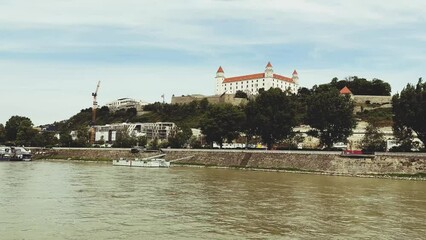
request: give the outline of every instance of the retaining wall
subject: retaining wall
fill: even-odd
[[[163,150],[167,153],[166,157],[169,160],[185,158],[175,162],[181,164],[208,165],[223,167],[232,167],[251,168],[272,169],[293,170],[319,172],[348,175],[367,174],[388,174],[392,173],[399,174],[409,174],[426,173],[426,154],[390,154],[382,153],[370,158],[354,158],[342,157],[339,152],[314,152],[292,151],[209,151],[198,150],[196,151],[186,150]]]
[[[162,149],[166,155],[166,159],[170,161],[175,165],[196,165],[207,166],[228,167],[288,170],[315,172],[334,174],[351,175],[374,174],[411,174],[426,173],[426,153],[378,153],[374,156],[369,158],[363,158],[359,157],[355,158],[342,157],[339,152],[309,151],[261,151],[239,150],[198,150],[176,149]],[[129,149],[82,149],[64,148],[62,149],[54,149],[44,153],[34,154],[35,159],[50,158],[70,159],[93,160],[112,160],[122,158],[142,158],[159,154],[159,152],[142,153],[132,154]]]

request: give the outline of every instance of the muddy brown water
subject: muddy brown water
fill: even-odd
[[[342,177],[287,173],[246,171],[240,170],[180,167],[173,167],[169,169],[153,169],[118,167],[106,164],[41,161],[28,162],[0,162],[0,239],[426,239],[426,181],[415,181]]]

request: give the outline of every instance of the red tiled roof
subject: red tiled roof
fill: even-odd
[[[276,74],[275,74],[272,76],[276,79],[288,82],[293,83],[293,79],[291,78],[290,78]]]
[[[349,89],[349,88],[345,86],[345,87],[340,90],[340,94],[352,94],[352,93]]]
[[[233,77],[227,78],[222,82],[224,83],[235,82],[240,81],[256,79],[259,79],[264,77],[264,73],[259,73],[255,74],[247,75]]]
[[[217,69],[217,73],[224,73],[224,72],[221,66],[220,66],[218,70]]]
[[[266,67],[272,67],[272,65],[269,61]]]
[[[297,71],[295,70],[294,69],[293,75],[298,75]]]
[[[255,73],[257,74],[246,75],[233,77],[227,78],[224,79],[223,83],[237,82],[240,81],[250,80],[264,78],[265,74],[263,73]],[[273,77],[274,78],[278,80],[280,80],[288,82],[293,83],[293,82],[292,78],[290,78],[276,74],[274,74]]]

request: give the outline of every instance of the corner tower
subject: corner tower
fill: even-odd
[[[298,85],[299,79],[298,74],[296,70],[295,69],[292,75],[292,79],[295,84]]]
[[[215,79],[216,79],[216,95],[220,95],[224,92],[222,86],[222,84],[225,78],[224,73],[224,72],[221,65],[217,71]]]

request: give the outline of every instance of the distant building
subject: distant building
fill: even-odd
[[[142,111],[143,110],[143,106],[147,105],[148,103],[141,101],[136,100],[131,98],[121,98],[117,100],[106,104],[105,106],[107,106],[111,111],[115,111],[123,109],[127,109],[134,108],[138,111]]]
[[[225,77],[224,71],[221,66],[217,71],[215,79],[216,79],[216,88],[215,95],[230,94],[234,94],[238,91],[242,91],[248,94],[254,95],[258,94],[260,89],[268,90],[271,88],[279,88],[283,91],[289,90],[290,92],[295,93],[297,92],[299,79],[298,74],[296,70],[294,70],[291,78],[283,76],[278,74],[274,74],[272,65],[269,61],[263,73],[258,73],[247,75],[238,76],[232,77]]]
[[[129,123],[111,124],[94,126],[95,130],[95,141],[100,141],[102,140],[106,142],[111,143],[115,142],[117,138],[117,133],[121,132],[125,133],[129,136],[135,137],[146,136],[148,140],[156,139],[161,140],[168,139],[175,129],[176,125],[171,122],[157,122],[155,123]]]
[[[345,95],[353,95],[349,88],[346,86],[340,90],[340,94]]]

